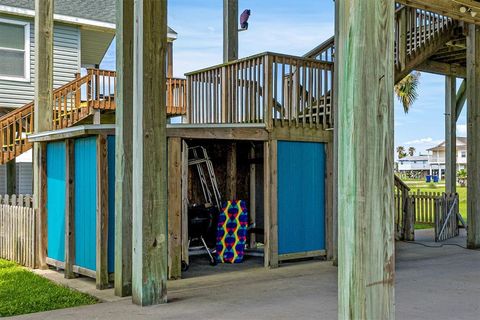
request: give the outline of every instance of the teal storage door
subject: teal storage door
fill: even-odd
[[[65,205],[66,183],[66,150],[64,142],[52,142],[47,144],[47,165],[46,169],[47,181],[47,201],[46,205],[47,209],[47,256],[58,261],[64,262],[65,252]]]
[[[88,137],[76,139],[74,144],[75,158],[75,265],[91,270],[96,270],[96,194],[97,190],[96,185],[96,172],[97,168],[96,157],[96,137]]]
[[[278,248],[279,254],[286,254],[320,250],[325,249],[325,145],[320,143],[292,142],[278,141]]]

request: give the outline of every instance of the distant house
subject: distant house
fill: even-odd
[[[429,155],[409,156],[405,157],[398,160],[396,169],[398,173],[414,177],[419,177],[427,175],[438,175],[443,178],[445,172],[445,141],[438,145],[427,150]],[[466,169],[467,163],[467,137],[457,137],[456,144],[457,144],[456,161],[457,165],[456,167],[457,171],[462,169]]]
[[[445,153],[446,145],[445,141],[434,147],[427,150],[429,154],[428,157],[428,161],[431,174],[443,176],[445,172]],[[457,137],[456,142],[457,147],[456,150],[456,167],[457,171],[462,169],[466,169],[467,163],[467,137]]]
[[[398,160],[398,169],[397,169],[399,173],[415,173],[416,176],[428,174],[430,171],[429,162],[428,164],[429,156],[427,155],[419,155],[417,156],[409,156],[402,158]]]

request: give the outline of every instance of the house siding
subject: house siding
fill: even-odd
[[[75,78],[75,73],[80,72],[80,30],[78,27],[59,24],[55,24],[54,29],[54,88],[57,88]],[[30,23],[30,82],[7,80],[0,80],[0,108],[5,108],[20,107],[30,102],[34,99],[35,64],[34,21],[31,19],[4,15],[0,15],[0,18],[16,21],[26,21]]]

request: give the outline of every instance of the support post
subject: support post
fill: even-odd
[[[467,134],[468,138],[467,151],[467,171],[468,175],[467,192],[467,219],[468,223],[467,238],[467,247],[473,249],[480,248],[480,152],[480,58],[480,30],[478,26],[470,24],[467,39]]]
[[[7,189],[7,194],[9,195],[13,195],[17,193],[17,189],[16,168],[16,163],[15,158],[6,163],[6,171],[7,185],[6,183]]]
[[[167,44],[167,77],[169,78],[173,78],[173,42],[171,41],[170,40]]]
[[[445,152],[446,156],[445,161],[445,173],[446,193],[456,193],[456,118],[457,120],[456,111],[456,102],[457,98],[456,89],[456,78],[453,76],[445,76],[445,132],[446,148]]]
[[[265,233],[265,252],[264,256],[265,268],[277,268],[279,264],[278,253],[278,221],[277,216],[278,212],[277,191],[277,169],[278,165],[277,160],[277,140],[271,140],[264,143],[264,211]]]
[[[326,146],[326,162],[325,187],[325,198],[326,202],[325,206],[326,210],[325,221],[326,231],[325,235],[326,251],[328,260],[333,260],[334,256],[335,256],[333,248],[333,197],[334,199],[333,190],[333,166],[334,168],[333,159],[334,158],[333,151],[333,143],[329,142]]]
[[[227,176],[226,183],[226,195],[228,200],[237,200],[237,144],[233,141],[229,146],[227,153],[227,167],[226,171]]]
[[[181,278],[182,244],[181,227],[182,221],[182,138],[173,137],[168,139],[168,233],[169,279],[177,279]]]
[[[238,0],[223,0],[223,52],[224,62],[234,61],[238,59]]]
[[[134,0],[117,0],[116,58],[117,73],[116,88],[116,109],[115,113],[116,119],[115,158],[115,268],[114,278],[115,295],[122,297],[131,295],[132,271],[132,160],[133,114],[133,16]]]
[[[333,148],[333,159],[332,187],[333,191],[332,200],[332,259],[334,266],[338,266],[338,94],[335,93],[338,91],[338,63],[334,63],[334,80],[333,100],[334,104],[332,112],[333,112],[334,125]],[[335,1],[335,43],[338,43],[339,37],[339,27],[338,29],[339,17],[340,1]],[[338,47],[336,49],[338,53]]]
[[[394,0],[341,0],[339,4],[339,35],[336,55],[338,67],[338,142],[338,188],[339,192],[338,207],[339,218],[338,223],[339,240],[338,247],[338,319],[395,319],[394,300],[395,267],[394,254],[394,224],[393,127],[394,47]]]
[[[74,142],[71,138],[65,141],[66,157],[66,172],[65,177],[66,181],[65,208],[65,267],[64,274],[65,278],[70,279],[74,278],[73,266],[75,261],[75,183],[74,185],[75,177]]]
[[[107,137],[104,135],[98,135],[96,144],[97,168],[96,181],[97,185],[96,206],[96,288],[100,290],[106,289],[109,285],[108,264],[108,182],[108,162]]]
[[[136,0],[135,4],[134,17],[134,47],[133,132],[133,193],[133,232],[132,291],[133,303],[144,306],[167,302],[167,282],[168,250],[167,227],[167,152],[166,129],[166,62],[167,32],[167,1]]]
[[[34,127],[35,134],[37,133],[50,130],[52,125],[52,111],[51,107],[53,92],[53,16],[54,0],[35,0],[35,61],[40,61],[43,63],[35,63],[35,70]],[[46,260],[47,250],[47,223],[46,200],[46,144],[35,142],[33,148],[33,154],[34,208],[38,211],[37,222],[38,237],[37,246],[38,268],[47,268]]]

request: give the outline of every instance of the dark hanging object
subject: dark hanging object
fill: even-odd
[[[250,9],[245,9],[240,16],[240,23],[241,29],[247,30],[248,28],[248,20],[251,13]]]

